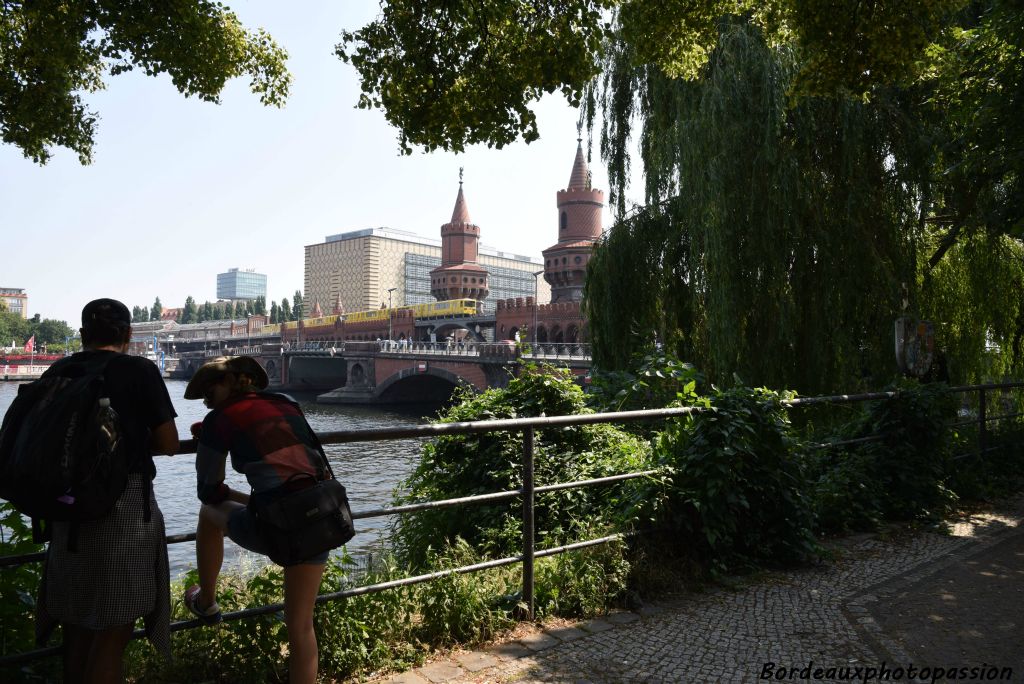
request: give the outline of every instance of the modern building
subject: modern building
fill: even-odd
[[[18,314],[23,318],[28,318],[28,299],[27,294],[24,288],[12,288],[0,287],[0,301],[4,302],[8,311]]]
[[[449,252],[443,256],[442,240],[427,238],[408,232],[386,228],[371,228],[327,236],[324,242],[305,246],[303,314],[308,317],[318,303],[325,314],[375,309],[383,305],[402,306],[436,301],[438,295],[484,299],[484,310],[494,310],[489,300],[533,296],[537,286],[542,299],[550,296],[547,283],[532,276],[543,267],[539,259],[505,252],[478,243],[480,228],[471,222],[461,183],[451,221],[441,228]],[[439,287],[435,282],[443,270],[446,277],[453,277],[457,269],[460,278],[459,287]],[[464,276],[467,280],[464,288],[460,280]]]
[[[266,298],[267,288],[267,278],[265,274],[256,273],[254,269],[247,269],[231,268],[225,273],[217,274],[217,299],[222,300],[240,301],[245,300],[252,300],[258,297]]]

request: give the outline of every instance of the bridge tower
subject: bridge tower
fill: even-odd
[[[488,278],[488,271],[478,263],[478,252],[480,227],[472,223],[464,196],[460,169],[459,189],[451,221],[441,226],[442,254],[441,266],[431,271],[431,294],[439,301],[454,299],[469,298],[479,301],[484,299],[489,295]]]
[[[552,303],[567,302],[580,302],[582,296],[587,264],[591,257],[594,244],[602,234],[602,212],[604,205],[604,192],[591,187],[590,173],[582,149],[582,141],[578,138],[578,147],[568,186],[557,192],[557,206],[559,214],[558,243],[543,251],[545,266],[544,277],[551,287]]]

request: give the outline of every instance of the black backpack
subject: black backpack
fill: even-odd
[[[72,361],[49,370],[38,380],[22,385],[4,418],[0,432],[0,497],[10,502],[22,513],[32,518],[34,530],[39,537],[41,520],[78,522],[98,519],[107,516],[127,485],[129,469],[128,459],[121,453],[121,423],[107,396],[104,374],[108,363],[119,355],[103,354],[98,358],[80,362]]]

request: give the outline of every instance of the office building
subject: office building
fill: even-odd
[[[217,274],[217,299],[222,300],[238,301],[243,300],[252,300],[258,297],[266,298],[267,290],[267,278],[265,274],[256,273],[254,269],[241,270],[237,268],[231,268],[225,273]]]

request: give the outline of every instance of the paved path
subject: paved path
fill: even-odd
[[[718,588],[560,629],[537,632],[481,651],[462,653],[380,681],[392,684],[478,684],[551,682],[581,684],[721,682],[802,681],[932,681],[940,667],[944,669],[937,681],[1008,681],[990,678],[1012,668],[1012,682],[1024,679],[1024,499],[1020,496],[992,512],[970,516],[951,524],[951,534],[928,532],[900,533],[889,539],[870,534],[850,537],[835,543],[836,558],[813,568],[765,575],[736,589]],[[919,676],[921,668],[930,668],[924,680],[910,676],[912,664]]]

